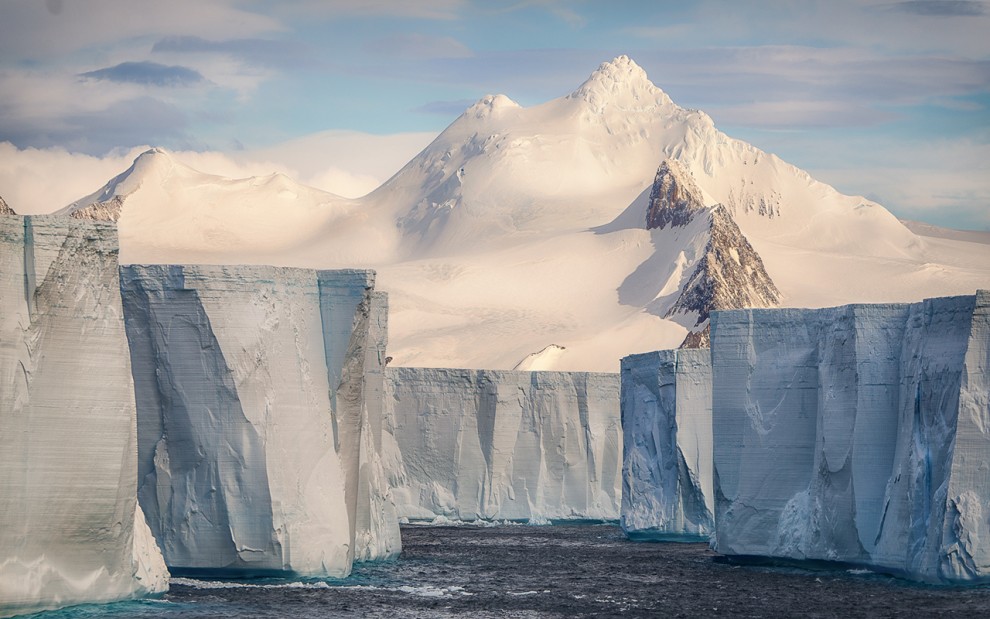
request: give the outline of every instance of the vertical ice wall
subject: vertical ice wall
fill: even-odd
[[[985,461],[990,448],[987,436],[987,369],[990,296],[982,290],[976,296],[934,299],[911,305],[858,305],[820,310],[736,310],[717,313],[712,337],[714,462],[716,469],[716,545],[719,553],[862,563],[932,582],[982,581],[990,577],[990,535],[982,507],[990,498],[990,474]]]
[[[621,360],[621,410],[623,434],[622,504],[620,524],[628,536],[634,539],[706,539],[713,533],[714,505],[712,487],[711,363],[709,349],[682,349],[632,355]]]
[[[550,519],[617,519],[620,498],[621,434],[619,415],[619,376],[614,374],[491,371],[455,369],[387,368],[386,377],[387,426],[401,456],[401,467],[395,458],[390,474],[397,485],[393,490],[400,515],[413,519],[432,519],[438,515],[457,520],[496,519],[543,521]]]
[[[168,574],[137,502],[135,403],[118,285],[116,228],[110,225],[51,217],[19,217],[2,215],[0,219],[0,617],[82,603],[134,598],[166,591]]]
[[[386,445],[383,434],[388,312],[388,293],[373,291],[369,299],[369,326],[365,348],[365,363],[362,378],[365,388],[364,400],[366,411],[361,417],[358,492],[358,507],[355,525],[355,561],[367,561],[395,557],[401,552],[401,540],[398,525],[399,519],[387,475],[388,457],[386,451],[392,445]],[[354,337],[361,337],[361,331],[356,330]]]
[[[366,545],[378,543],[377,532],[397,530],[397,523],[367,521],[386,516],[370,514],[370,500],[360,501],[360,493],[376,494],[361,481],[362,426],[370,426],[365,388],[373,273],[363,271],[331,272],[256,266],[134,266],[122,268],[122,291],[138,400],[140,497],[170,567],[179,572],[258,574],[274,571],[313,575],[346,576],[355,556],[357,521],[365,522]]]

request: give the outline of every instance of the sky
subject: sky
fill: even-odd
[[[347,196],[359,196],[384,181],[472,103],[486,94],[502,93],[527,106],[570,93],[602,62],[627,53],[680,106],[705,110],[723,132],[780,156],[843,192],[875,199],[900,217],[956,228],[990,230],[990,2],[971,0],[636,1],[492,0],[170,0],[0,0],[0,195],[21,213],[51,211],[96,190],[148,146],[166,147],[200,170],[237,177],[281,171],[306,183]]]

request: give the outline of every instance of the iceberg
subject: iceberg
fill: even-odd
[[[386,368],[386,426],[391,455],[389,473],[400,518],[433,521],[437,516],[456,521],[497,520],[544,522],[552,520],[617,520],[621,489],[622,440],[619,413],[619,375],[613,374],[414,368]]]
[[[398,553],[398,525],[380,504],[389,499],[383,480],[368,474],[379,458],[368,411],[381,404],[368,403],[365,368],[378,354],[377,343],[370,340],[374,274],[368,271],[326,271],[258,266],[133,265],[121,268],[121,285],[138,408],[138,495],[170,569],[175,573],[251,575],[288,572],[306,576],[346,576],[356,556],[372,558]],[[387,540],[370,539],[385,531]]]
[[[166,592],[169,574],[137,500],[136,407],[119,292],[117,235],[115,226],[46,216],[21,217],[0,215],[0,521],[0,618],[78,604],[138,598]]]
[[[983,512],[990,499],[986,457],[990,450],[990,412],[988,382],[990,357],[990,293],[980,290],[976,295],[930,299],[915,304],[855,305],[817,310],[732,310],[712,314],[712,410],[716,508],[715,550],[729,556],[758,556],[792,560],[822,560],[864,565],[929,583],[990,582],[990,526]]]
[[[623,357],[621,367],[621,410],[623,437],[622,494],[620,526],[629,538],[637,540],[671,540],[694,541],[708,540],[714,529],[714,507],[712,453],[711,362],[708,348],[658,351]]]

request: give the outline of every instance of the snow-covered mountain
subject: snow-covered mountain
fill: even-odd
[[[367,197],[352,201],[307,187],[279,175],[236,180],[201,174],[159,150],[148,151],[102,189],[68,207],[65,212],[110,216],[118,209],[123,262],[265,263],[311,267],[371,267],[379,270],[379,286],[391,294],[391,353],[394,365],[618,371],[618,359],[630,353],[675,347],[691,332],[701,332],[709,310],[740,304],[820,307],[852,302],[911,301],[932,296],[967,293],[990,284],[990,245],[917,235],[876,202],[844,195],[776,157],[719,132],[705,113],[679,107],[624,55],[602,65],[571,94],[527,109],[503,95],[486,96],[468,109],[399,172]],[[675,182],[690,208],[680,215],[675,203],[662,216],[654,181]]]
[[[72,203],[57,212],[74,218],[117,221],[120,227],[122,260],[126,262],[237,262],[256,263],[297,261],[296,252],[306,252],[312,242],[321,240],[325,227],[346,227],[359,206],[356,202],[300,184],[281,173],[243,179],[231,179],[202,173],[182,163],[163,149],[154,148],[140,155],[128,169],[112,179],[97,191]],[[345,246],[323,247],[329,255],[320,258],[330,261],[353,255],[358,261],[370,258],[356,236]]]
[[[16,215],[16,212],[4,201],[2,197],[0,197],[0,215]]]

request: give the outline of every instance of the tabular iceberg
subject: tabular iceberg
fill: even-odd
[[[135,400],[119,293],[116,228],[110,225],[57,218],[0,216],[0,524],[0,617],[77,604],[135,598],[167,591],[168,572],[137,501]]]
[[[397,552],[397,523],[383,520],[385,512],[371,513],[371,507],[387,499],[380,480],[362,481],[363,464],[376,462],[373,439],[362,455],[363,433],[374,424],[369,420],[365,383],[374,274],[366,271],[324,271],[254,266],[131,266],[121,269],[121,284],[138,407],[139,496],[168,564],[176,572],[220,574],[260,574],[275,571],[306,575],[345,576],[356,555],[372,558]],[[371,535],[386,530],[390,537],[377,548]]]
[[[438,515],[454,520],[509,520],[543,522],[553,519],[616,520],[620,501],[621,433],[619,414],[619,375],[613,374],[410,368],[386,368],[386,429],[399,453],[393,459],[391,473],[399,515],[412,519],[433,519]]]
[[[864,564],[929,582],[965,582],[990,580],[990,526],[983,512],[990,499],[988,373],[990,362],[990,293],[981,290],[974,296],[931,299],[912,305],[857,305],[819,310],[736,310],[716,313],[712,333],[713,395],[713,449],[716,498],[716,550],[726,555],[754,555],[803,560],[825,560]]]
[[[712,468],[711,364],[709,349],[680,349],[632,355],[621,360],[621,409],[623,437],[622,500],[620,525],[631,539],[699,540],[708,538],[714,531],[714,510]]]

